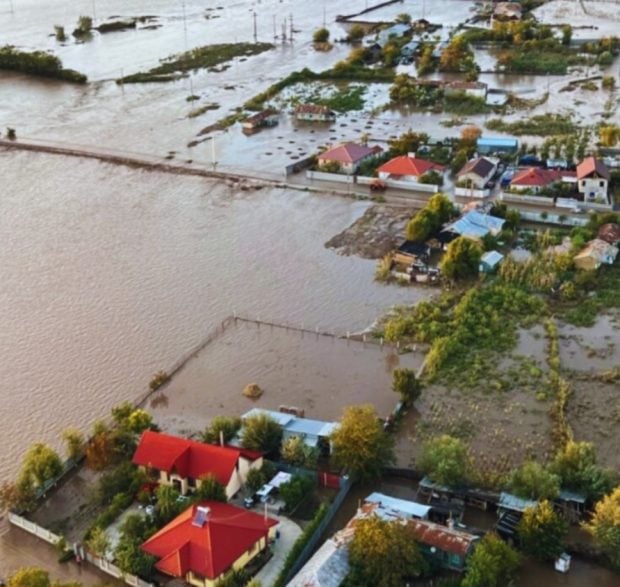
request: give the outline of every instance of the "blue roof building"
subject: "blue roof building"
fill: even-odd
[[[481,238],[488,234],[495,236],[501,231],[506,220],[499,218],[473,210],[472,210],[454,222],[448,225],[444,228],[444,232],[448,232],[467,237],[477,239]]]
[[[510,137],[480,137],[477,141],[477,152],[482,155],[493,153],[516,153],[519,148],[519,143],[518,139]]]

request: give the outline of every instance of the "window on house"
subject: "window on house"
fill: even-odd
[[[604,187],[604,181],[600,181],[599,183],[599,187],[602,187],[600,188]]]
[[[196,486],[196,480],[193,478],[189,477],[187,480],[189,489],[190,488],[195,488]]]

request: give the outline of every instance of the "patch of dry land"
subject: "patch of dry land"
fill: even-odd
[[[379,259],[401,244],[405,237],[405,229],[408,222],[414,214],[416,210],[380,205],[376,205],[367,209],[364,214],[349,227],[326,242],[324,246],[335,250],[338,254],[347,255],[355,255],[367,259]]]

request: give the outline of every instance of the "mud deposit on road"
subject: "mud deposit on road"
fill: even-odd
[[[339,254],[347,256],[354,255],[367,259],[379,259],[398,246],[405,237],[405,228],[408,222],[415,212],[415,210],[380,205],[369,208],[362,216],[346,229],[326,242],[325,246],[334,250]]]

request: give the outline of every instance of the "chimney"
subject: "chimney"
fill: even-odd
[[[450,516],[447,521],[447,525],[450,530],[454,530],[455,523],[451,515]]]

